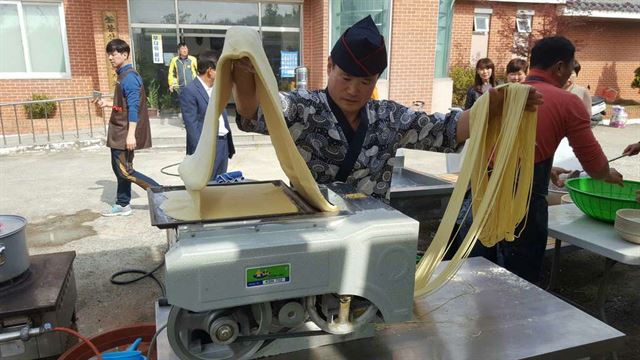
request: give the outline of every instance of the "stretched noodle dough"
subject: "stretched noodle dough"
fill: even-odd
[[[487,246],[491,246],[502,239],[512,240],[518,235],[513,233],[515,227],[525,217],[532,187],[537,113],[524,111],[530,86],[511,84],[504,87],[505,93],[504,107],[501,121],[488,121],[489,103],[489,95],[484,95],[475,103],[471,110],[471,134],[469,149],[448,206],[433,241],[416,269],[414,295],[418,297],[436,290],[452,277],[468,255],[478,239]],[[447,250],[452,231],[466,191],[471,182],[473,197],[473,222],[459,249],[443,271],[433,278],[436,267],[442,260]],[[491,159],[493,163],[493,169],[490,179],[486,167]]]
[[[277,83],[262,46],[261,38],[257,31],[243,27],[232,27],[227,31],[223,50],[216,67],[216,84],[206,111],[202,134],[194,154],[186,156],[179,168],[179,173],[193,202],[192,207],[199,208],[201,214],[205,203],[216,200],[203,198],[202,191],[206,186],[213,168],[216,149],[219,117],[229,100],[232,88],[231,73],[233,60],[248,57],[256,70],[255,76],[257,95],[266,120],[267,127],[280,164],[295,189],[308,204],[320,211],[337,211],[336,207],[328,202],[319,191],[317,184],[291,137],[282,112]],[[164,209],[169,216],[180,219],[181,214],[171,209],[176,209],[177,196],[169,192]]]

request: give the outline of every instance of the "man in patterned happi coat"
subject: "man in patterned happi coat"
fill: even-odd
[[[328,83],[326,89],[313,91],[299,90],[280,94],[284,116],[293,140],[317,182],[323,184],[339,181],[353,185],[360,192],[388,201],[395,154],[398,148],[418,149],[441,152],[456,152],[469,136],[469,112],[452,112],[445,115],[417,112],[396,102],[387,100],[370,100],[379,76],[387,66],[387,54],[384,38],[369,15],[345,31],[333,47],[327,64]],[[238,115],[236,120],[240,130],[267,134],[267,127],[256,96],[254,70],[247,58],[235,61],[232,76],[234,84],[233,90]],[[503,92],[492,90],[490,114],[501,114]],[[542,101],[540,96],[531,90],[527,106],[529,111]]]

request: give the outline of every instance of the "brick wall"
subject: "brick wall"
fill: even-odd
[[[547,4],[473,2],[461,0],[457,1],[454,9],[453,28],[451,47],[450,66],[469,63],[474,14],[474,8],[493,8],[489,35],[488,56],[495,62],[497,74],[503,74],[507,63],[513,56],[510,51],[511,43],[510,39],[504,36],[515,30],[515,15],[518,10],[535,10],[532,27],[536,36],[543,32],[548,33],[558,24],[558,31],[571,40],[577,46],[576,57],[582,65],[582,71],[578,79],[579,84],[590,87],[592,96],[604,88],[614,88],[622,98],[640,101],[640,96],[637,90],[630,87],[634,69],[640,66],[640,43],[635,39],[640,31],[640,21],[632,20],[577,18],[563,18],[558,21],[553,19],[555,11],[552,6]]]
[[[103,38],[101,13],[105,10],[116,11],[118,19],[118,31],[121,38],[129,42],[127,7],[126,0],[89,1],[75,0],[66,0],[62,3],[64,7],[71,74],[70,79],[60,79],[0,80],[0,103],[30,100],[33,93],[46,95],[51,98],[90,96],[93,89],[109,92],[105,51],[105,43]],[[28,113],[20,105],[14,111],[13,107],[2,107],[1,112],[5,133],[9,134],[16,133],[16,125],[23,132],[32,132],[32,125]],[[56,113],[56,118],[48,121],[51,132],[60,132],[60,113],[62,113],[65,130],[75,129],[73,106],[71,102],[64,102]],[[77,113],[80,117],[78,127],[83,129],[89,125],[90,114],[95,126],[98,119],[93,107],[88,108],[85,100],[77,103]],[[36,132],[46,132],[47,124],[46,120],[34,120],[33,127]]]
[[[309,71],[308,89],[314,89],[325,88],[327,80],[326,71],[329,43],[329,4],[328,0],[305,0],[303,6],[303,48],[304,65],[308,67]]]
[[[425,108],[430,109],[435,68],[435,51],[437,27],[438,0],[395,0],[393,4],[391,46],[391,62],[389,72],[389,98],[408,106],[415,100],[425,101]]]
[[[596,20],[579,27],[566,35],[573,41],[577,41],[589,45],[579,47],[576,56],[581,65],[581,71],[577,80],[578,84],[590,87],[592,95],[598,93],[600,89],[611,87],[619,92],[621,98],[640,101],[640,95],[637,89],[633,89],[630,85],[634,76],[634,70],[640,66],[640,42],[637,37],[640,32],[640,21],[610,21]]]
[[[506,65],[514,56],[511,52],[513,41],[513,32],[515,32],[515,22],[517,10],[532,10],[536,12],[533,18],[532,28],[536,30],[535,35],[544,29],[555,28],[555,20],[551,20],[550,13],[555,11],[550,5],[542,4],[512,3],[500,3],[457,1],[454,8],[453,25],[451,47],[450,66],[465,65],[470,64],[470,53],[474,22],[474,9],[479,8],[489,8],[493,10],[490,20],[487,55],[494,63],[498,74],[504,74]]]
[[[497,3],[492,5],[493,11],[491,19],[491,26],[489,34],[488,57],[493,60],[496,67],[496,73],[501,76],[504,76],[507,63],[515,56],[511,51],[513,43],[513,34],[516,30],[516,14],[518,10],[531,10],[535,12],[532,19],[532,38],[540,38],[543,34],[548,36],[556,33],[558,23],[555,5],[549,4],[529,4]]]
[[[102,16],[104,11],[116,11],[118,26],[117,25],[118,37],[131,45],[131,42],[129,34],[127,0],[91,0],[91,16],[93,25],[92,29],[93,39],[92,39],[95,44],[93,56],[97,61],[97,73],[100,86],[100,91],[107,92],[112,92],[112,89],[109,89],[108,74],[110,70],[107,66],[107,60],[105,51],[106,43],[104,39]]]
[[[455,1],[454,14],[452,21],[452,28],[449,63],[450,66],[464,66],[469,64],[471,43],[474,17],[474,9],[476,5],[472,3]]]

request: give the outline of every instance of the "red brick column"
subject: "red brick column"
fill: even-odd
[[[309,68],[309,80],[308,89],[314,89],[325,88],[327,79],[326,70],[329,45],[329,4],[328,0],[305,0],[303,6],[303,57],[304,65]]]
[[[415,100],[425,101],[425,109],[430,109],[435,66],[435,53],[437,26],[438,0],[395,0],[393,4],[391,46],[391,62],[389,70],[389,98],[408,106]]]

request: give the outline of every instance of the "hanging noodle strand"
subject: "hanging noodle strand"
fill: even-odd
[[[500,117],[489,121],[489,94],[482,96],[471,109],[471,136],[469,140],[469,148],[457,182],[442,221],[431,244],[416,268],[414,297],[419,297],[435,291],[451,278],[469,255],[477,240],[486,246],[493,246],[503,239],[511,242],[520,235],[514,232],[518,224],[525,219],[532,188],[537,112],[524,111],[530,87],[526,85],[509,84],[502,87],[505,93],[503,111]],[[473,222],[461,245],[451,260],[442,271],[434,275],[436,268],[441,262],[448,248],[454,225],[466,192],[471,185]],[[489,175],[489,164],[492,169]]]

